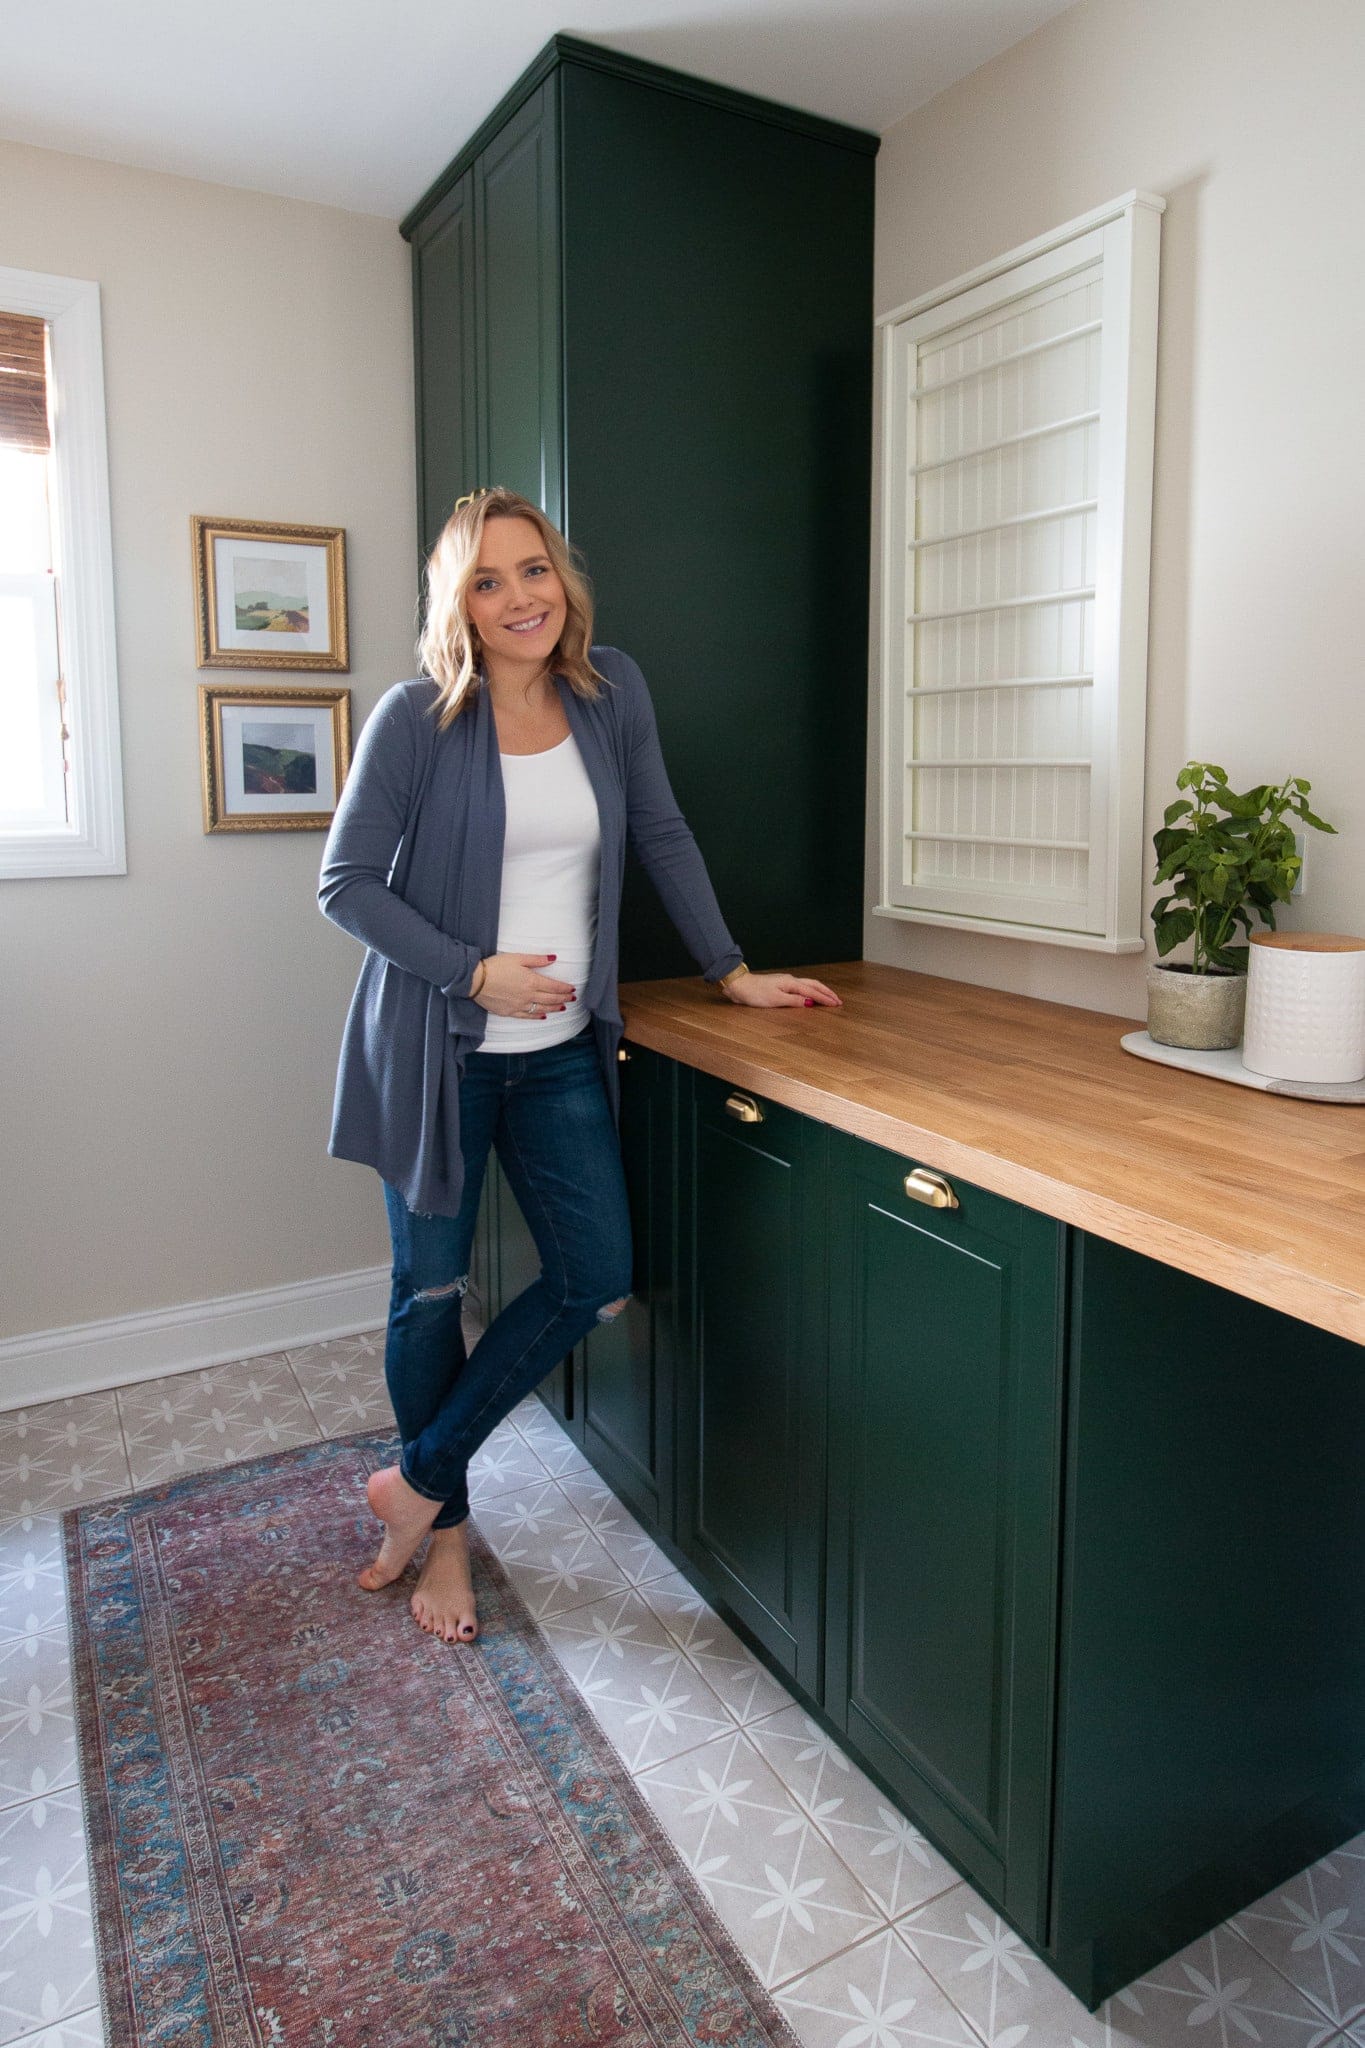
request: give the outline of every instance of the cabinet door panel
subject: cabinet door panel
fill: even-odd
[[[693,1292],[684,1425],[680,1416],[679,1541],[767,1648],[818,1697],[824,1446],[823,1253],[818,1216],[824,1131],[778,1106],[762,1104],[762,1123],[738,1124],[726,1113],[727,1086],[697,1075],[692,1161]]]
[[[918,1207],[903,1194],[908,1161],[841,1139],[841,1169],[835,1176],[832,1319],[829,1711],[958,1863],[1023,1925],[1037,1925],[1042,1908],[1051,1706],[1050,1644],[1055,1610],[1056,1534],[1052,1495],[1058,1454],[1060,1227],[979,1190],[958,1186],[959,1210],[939,1212]]]
[[[491,1278],[487,1296],[489,1321],[539,1276],[540,1260],[533,1236],[497,1158],[491,1155],[488,1161],[484,1205],[487,1210],[487,1266]],[[571,1360],[555,1367],[536,1390],[540,1398],[562,1422],[569,1423],[573,1413],[573,1380]]]
[[[872,1203],[861,1213],[860,1312],[866,1379],[856,1406],[853,1485],[858,1503],[851,1558],[853,1668],[850,1673],[850,1704],[932,1782],[958,1799],[965,1817],[988,1840],[999,1837],[995,1710],[1006,1622],[999,1556],[1005,1420],[1002,1364],[1007,1358],[1008,1277],[990,1251],[947,1244],[909,1216],[894,1216]]]
[[[621,1067],[620,1133],[631,1213],[634,1254],[634,1293],[617,1319],[588,1334],[577,1362],[583,1448],[613,1488],[650,1528],[672,1535],[673,1487],[673,1295],[676,1151],[674,1066],[653,1053],[631,1047]]]
[[[478,467],[475,386],[475,324],[474,175],[468,171],[413,237],[413,255],[419,539],[425,560],[457,498],[475,486]]]
[[[480,484],[508,486],[540,504],[555,523],[560,521],[562,469],[561,440],[562,392],[555,93],[551,82],[540,88],[480,155],[474,166],[479,286],[478,359]]]

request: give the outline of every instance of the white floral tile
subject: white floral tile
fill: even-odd
[[[957,1873],[799,1705],[757,1722],[750,1730],[751,1740],[788,1787],[889,1919],[898,1916],[961,1883]]]
[[[605,1484],[590,1470],[588,1474],[570,1473],[560,1479],[560,1488],[598,1539],[620,1567],[628,1583],[639,1586],[674,1572],[670,1560]]]
[[[65,1614],[58,1616],[55,1623],[44,1625],[40,1613],[32,1613],[22,1620],[17,1615],[0,1632],[0,1683],[27,1686],[28,1679],[24,1675],[35,1670],[51,1641],[68,1644]]]
[[[158,1420],[168,1426],[179,1421],[200,1420],[228,1413],[243,1417],[306,1407],[301,1387],[285,1354],[272,1354],[149,1381],[120,1389],[117,1399],[125,1431],[131,1423]]]
[[[1090,2012],[965,1882],[897,1923],[898,1932],[990,2048],[1121,2048],[1174,2048],[1177,2043],[1208,2048],[1240,2048],[1247,2042],[1266,2048],[1322,2048],[1335,2031],[1330,2022],[1227,1925],[1216,1930]]]
[[[500,1495],[546,1485],[550,1477],[533,1449],[510,1424],[504,1422],[470,1462],[468,1480],[471,1504],[485,1503]]]
[[[115,1439],[119,1433],[119,1417],[115,1392],[103,1392],[60,1399],[0,1413],[0,1440],[47,1446],[60,1445],[74,1452],[87,1445],[92,1438]]]
[[[542,1622],[541,1629],[629,1768],[634,1772],[709,1741],[729,1730],[732,1724],[716,1696],[648,1606],[633,1589],[619,1592]]]
[[[1237,1915],[1231,1924],[1260,1953],[1339,2024],[1365,2020],[1365,1839],[1363,1835],[1320,1861],[1292,1881]]]
[[[168,1427],[156,1420],[127,1425],[126,1440],[133,1488],[137,1490],[170,1481],[190,1473],[211,1469],[220,1462],[214,1445],[202,1439],[199,1430],[183,1424]]]
[[[367,1370],[382,1377],[386,1331],[382,1328],[348,1335],[301,1347],[291,1347],[282,1354],[305,1384],[305,1376],[323,1375],[333,1368],[344,1371]]]
[[[287,1360],[324,1436],[333,1437],[371,1429],[393,1428],[393,1414],[386,1387],[383,1364],[383,1332],[342,1339],[287,1352]]]
[[[594,1470],[574,1443],[552,1423],[550,1429],[552,1433],[543,1437],[525,1436],[550,1474],[556,1478],[591,1475]]]
[[[9,2039],[87,2011],[98,1998],[82,1815],[77,1794],[67,1791],[0,1811],[0,2038]]]
[[[367,1431],[392,1430],[395,1426],[393,1413],[386,1387],[380,1383],[374,1386],[354,1385],[333,1395],[320,1392],[307,1394],[306,1398],[324,1438],[336,1438]]]
[[[556,1483],[550,1480],[542,1468],[529,1484],[490,1494],[479,1502],[476,1519],[481,1533],[503,1561],[528,1565],[548,1558],[552,1549],[585,1533],[585,1525]]]
[[[885,1930],[792,1981],[776,1995],[778,2006],[806,2048],[911,2048],[911,2044],[929,2044],[929,2048],[981,2048],[976,2036],[895,1932]]]
[[[25,2034],[8,2042],[5,2048],[104,2048],[105,2039],[99,2007],[95,2007],[79,2014],[72,2015],[51,2026],[44,2026],[37,2032]]]
[[[62,1625],[66,1610],[65,1583],[60,1520],[53,1514],[43,1514],[8,1523],[0,1531],[0,1641],[16,1629],[25,1635]]]
[[[273,1355],[121,1389],[119,1399],[134,1484],[143,1488],[187,1473],[262,1456],[320,1438],[320,1426],[284,1356]]]
[[[338,1437],[363,1431],[392,1430],[395,1426],[392,1407],[383,1373],[374,1371],[368,1360],[361,1367],[347,1371],[306,1373],[296,1368],[296,1377],[323,1437]]]
[[[47,1402],[0,1414],[0,1520],[23,1519],[87,1502],[109,1498],[129,1490],[130,1480],[115,1395],[100,1393]]]
[[[747,1739],[738,1731],[639,1774],[636,1782],[680,1850],[705,1893],[764,1983],[771,1988],[805,1973],[877,1929],[881,1919],[869,1898]]]
[[[643,1595],[725,1705],[732,1718],[743,1726],[792,1706],[792,1696],[749,1651],[680,1573],[672,1571],[642,1587]]]
[[[74,1432],[74,1438],[64,1429],[45,1434],[29,1427],[22,1431],[0,1428],[0,1521],[22,1520],[113,1497],[131,1490],[130,1470],[121,1431],[108,1429],[102,1422],[99,1427]],[[77,1407],[74,1402],[57,1404],[52,1407]]]
[[[560,1435],[564,1433],[535,1392],[525,1396],[509,1413],[508,1420],[529,1440],[539,1430],[551,1430]]]
[[[625,1582],[619,1568],[566,1502],[564,1506],[573,1518],[572,1526],[527,1528],[522,1536],[507,1535],[504,1541],[495,1544],[501,1564],[535,1619],[541,1623],[625,1588]],[[515,1496],[501,1496],[479,1511],[479,1527],[485,1531],[490,1520]]]
[[[21,1801],[75,1784],[77,1768],[70,1654],[65,1630],[59,1629],[33,1638],[33,1655],[7,1658],[0,1666],[0,1806]]]
[[[597,1478],[593,1468],[536,1396],[530,1394],[511,1413],[508,1419],[535,1451],[550,1472],[556,1476],[574,1475],[586,1478]]]

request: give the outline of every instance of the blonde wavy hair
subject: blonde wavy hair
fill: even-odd
[[[564,538],[537,505],[509,489],[495,486],[458,501],[432,551],[426,568],[426,618],[417,649],[422,669],[438,686],[436,709],[438,729],[445,730],[465,710],[482,678],[482,651],[477,631],[469,619],[466,598],[476,570],[487,520],[523,516],[538,528],[544,549],[563,586],[568,609],[565,624],[550,663],[580,697],[597,698],[604,680],[590,664],[594,607],[590,586]]]

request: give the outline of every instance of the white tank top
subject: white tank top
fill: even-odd
[[[536,1020],[487,1015],[482,1052],[519,1053],[553,1045],[576,1035],[589,1016],[583,999],[595,947],[600,857],[600,824],[596,799],[572,734],[555,747],[533,755],[500,755],[506,814],[497,952],[556,954],[546,974],[574,985],[576,996],[564,1012]]]

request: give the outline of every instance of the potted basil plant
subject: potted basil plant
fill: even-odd
[[[1275,906],[1289,901],[1302,866],[1291,821],[1326,833],[1336,830],[1308,808],[1309,781],[1292,776],[1279,785],[1260,785],[1240,794],[1230,789],[1226,772],[1215,764],[1190,761],[1176,777],[1181,796],[1165,810],[1163,827],[1153,836],[1158,863],[1153,881],[1170,886],[1151,911],[1160,962],[1148,968],[1148,1031],[1156,1042],[1200,1050],[1236,1047],[1243,1032],[1249,935],[1256,921],[1275,929]],[[1189,940],[1190,958],[1168,963],[1167,956]]]

